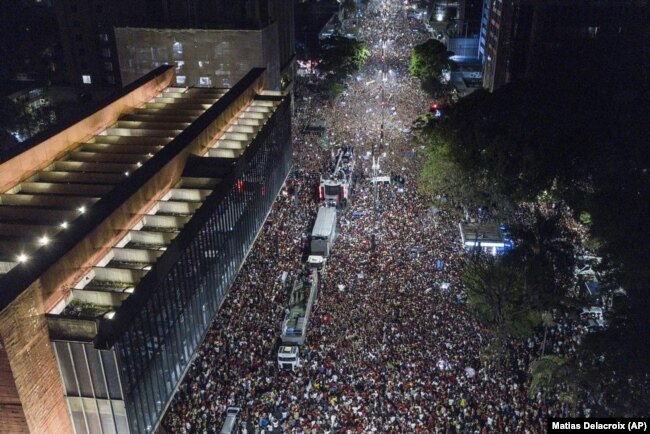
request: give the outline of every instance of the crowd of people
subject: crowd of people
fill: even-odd
[[[296,113],[294,117],[294,169],[178,391],[163,423],[169,433],[219,433],[227,407],[241,407],[238,423],[242,433],[529,433],[544,432],[548,416],[566,416],[575,411],[551,394],[528,395],[527,380],[529,365],[539,354],[541,339],[510,342],[509,356],[500,362],[481,358],[481,352],[494,338],[468,310],[459,277],[465,257],[457,227],[458,216],[444,210],[433,214],[417,193],[417,177],[422,164],[420,144],[411,143],[410,122],[427,109],[427,98],[405,69],[412,46],[423,35],[409,31],[407,16],[399,1],[387,8],[380,2],[371,2],[361,23],[361,35],[373,50],[373,58],[348,84],[342,97],[332,102],[324,95],[308,94],[302,78],[296,84]],[[310,320],[306,344],[301,350],[301,364],[295,372],[279,370],[276,358],[282,319],[288,298],[287,284],[301,267],[306,242],[319,204],[315,193],[320,173],[331,163],[332,151],[323,148],[316,137],[302,135],[301,127],[316,118],[326,121],[330,147],[354,146],[359,177],[349,206],[338,214],[340,232],[326,267],[318,301]],[[547,353],[562,354],[573,351],[582,331],[557,322],[547,335]],[[369,181],[373,155],[378,156],[382,173],[402,174],[406,185],[380,185],[377,194]],[[392,72],[387,80],[367,85],[383,68],[387,61]],[[387,41],[383,60],[377,50]]]

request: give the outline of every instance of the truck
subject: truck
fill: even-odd
[[[333,246],[337,233],[336,209],[331,207],[320,207],[318,211],[316,220],[314,224],[310,238],[310,256],[320,256],[324,258],[328,257]]]
[[[289,304],[285,311],[285,316],[282,323],[281,336],[282,345],[296,345],[301,346],[305,343],[309,319],[313,305],[316,301],[318,296],[318,288],[319,278],[317,269],[302,269],[294,282],[292,290],[289,299]]]

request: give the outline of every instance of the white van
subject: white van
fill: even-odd
[[[235,434],[239,433],[239,427],[237,423],[238,416],[242,408],[236,407],[228,407],[226,411],[226,417],[224,423],[220,432],[220,434]]]

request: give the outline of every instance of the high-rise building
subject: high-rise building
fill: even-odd
[[[58,33],[57,22],[51,0],[13,0],[0,2],[0,39],[5,42],[0,45],[0,80],[35,80],[45,83],[59,80],[62,63],[62,55],[57,38],[52,36]]]
[[[71,84],[93,84],[111,86],[117,86],[121,85],[118,59],[114,41],[113,26],[118,25],[138,25],[144,20],[148,20],[146,2],[136,0],[132,1],[118,0],[108,2],[93,0],[86,1],[70,0],[57,0],[54,5],[59,24],[60,38],[64,54],[67,81]]]
[[[290,98],[264,90],[264,70],[254,68],[229,89],[176,87],[175,67],[163,66],[132,83],[104,105],[0,163],[0,415],[3,432],[64,433],[153,433],[238,271],[291,167]]]
[[[459,0],[457,23],[455,35],[457,37],[463,37],[467,38],[471,37],[475,37],[479,34],[481,21],[483,2],[482,0]]]
[[[615,66],[610,63],[612,55],[625,63],[636,57],[639,65],[647,64],[648,36],[648,0],[612,0],[559,2],[555,0],[485,0],[483,11],[479,52],[484,61],[484,87],[493,90],[515,79],[528,78],[544,75],[569,76],[580,74],[580,68],[608,68],[615,74]]]
[[[147,71],[166,63],[175,64],[181,70],[178,75],[185,76],[188,84],[199,85],[202,77],[208,77],[208,81],[220,86],[223,75],[228,75],[229,84],[236,82],[252,67],[266,67],[269,78],[265,84],[272,89],[284,89],[292,83],[294,74],[295,48],[294,12],[292,0],[252,0],[237,2],[226,0],[137,0],[97,1],[59,0],[56,4],[66,58],[69,81],[73,83],[114,84],[127,84]],[[224,59],[229,55],[218,54],[224,51],[242,59],[238,62],[230,60],[217,62],[215,55]],[[146,35],[147,46],[137,38]],[[182,52],[175,45],[177,38],[183,47]],[[253,54],[247,55],[245,50],[253,50]],[[196,50],[188,49],[195,44]],[[212,48],[221,44],[221,49]],[[147,48],[149,53],[142,53]]]

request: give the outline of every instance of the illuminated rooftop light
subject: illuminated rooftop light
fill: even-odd
[[[64,221],[64,223],[63,221],[60,225],[61,228],[66,229],[68,227],[68,223]]]
[[[22,253],[19,256],[18,254],[17,261],[20,263],[24,263],[28,260],[28,256],[26,254]]]
[[[40,238],[39,239],[39,244],[43,246],[49,244],[50,240],[46,235],[45,235]]]
[[[141,167],[142,165],[142,163],[138,161],[137,164],[136,162],[137,167]]]
[[[131,174],[127,171],[125,172],[124,173],[125,176],[129,176]]]
[[[113,318],[115,315],[115,311],[111,311],[107,312],[104,316],[104,318],[109,319],[113,319]]]
[[[84,214],[86,210],[85,206],[81,206],[76,210],[82,214]]]

